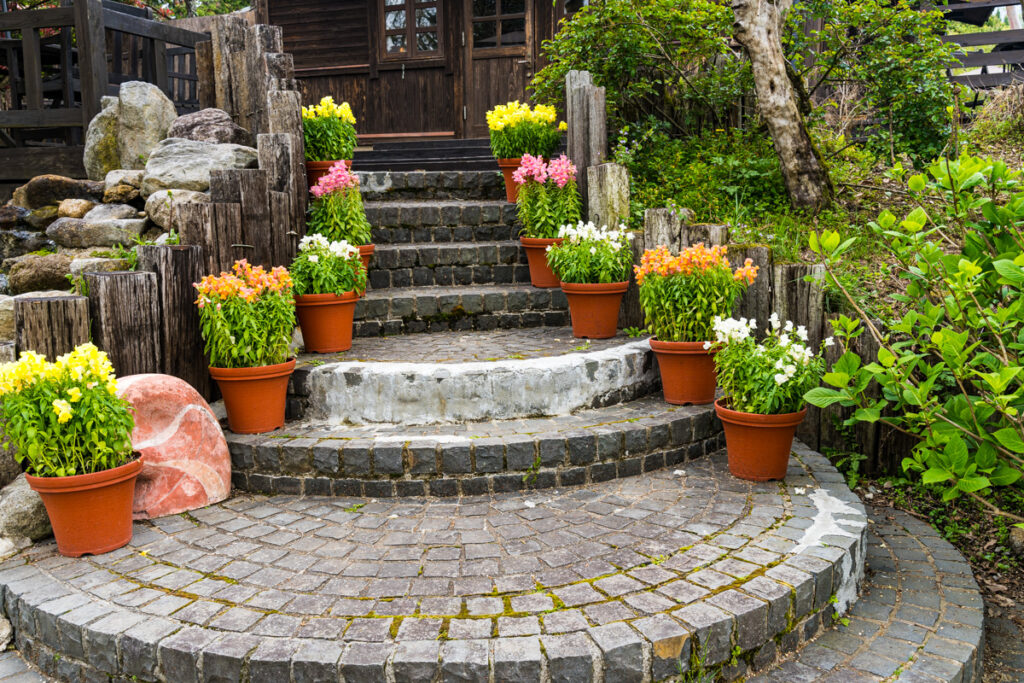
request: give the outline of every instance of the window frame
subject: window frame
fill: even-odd
[[[378,0],[379,52],[382,61],[435,61],[444,59],[443,10],[444,0],[403,0],[399,3],[388,4],[388,0]],[[436,20],[430,32],[437,33],[437,49],[428,51],[418,49],[417,34],[426,32],[415,25],[416,9],[434,9]],[[406,15],[406,26],[402,29],[387,29],[387,12],[404,11]],[[387,48],[387,36],[405,35],[407,47],[406,52],[389,52]]]
[[[524,8],[522,12],[516,12],[504,13],[503,0],[495,0],[495,15],[480,18],[484,21],[494,21],[496,29],[495,38],[499,44],[492,46],[478,46],[474,34],[474,24],[483,22],[473,15],[472,0],[467,0],[466,5],[468,28],[468,42],[474,53],[480,52],[484,55],[491,56],[514,55],[522,54],[531,43],[533,1],[524,0]],[[509,45],[501,45],[502,29],[502,21],[516,19],[522,19],[524,26],[524,40],[521,44]]]

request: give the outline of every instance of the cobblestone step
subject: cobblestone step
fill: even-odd
[[[501,285],[491,284],[375,289],[371,289],[358,302],[355,315],[355,336],[372,336],[455,330],[488,330],[568,325],[569,321],[566,297],[559,289],[538,289],[526,284]]]
[[[36,545],[0,565],[4,612],[15,626],[17,646],[24,656],[61,680],[268,681],[416,682],[437,680],[488,681],[637,681],[669,679],[690,670],[694,652],[707,668],[722,666],[726,680],[746,675],[750,661],[771,663],[781,650],[791,652],[829,625],[856,595],[863,566],[867,520],[862,506],[826,459],[798,445],[786,482],[752,483],[731,478],[722,452],[690,462],[679,469],[575,487],[444,500],[242,496],[186,515],[137,523],[131,545],[106,555],[73,559],[57,556],[53,542]]]
[[[518,241],[479,241],[481,242],[417,243],[381,245],[376,248],[369,274],[370,286],[375,289],[417,286],[530,283],[530,276],[525,254]]]
[[[421,171],[399,172],[358,172],[364,199],[369,201],[450,199],[504,201],[505,191],[503,178],[496,165],[493,171]]]
[[[759,676],[747,679],[749,683],[833,682],[870,683],[878,681],[971,683],[981,680],[984,640],[984,602],[970,566],[959,553],[929,525],[901,511],[877,507],[870,511],[871,524],[868,536],[867,577],[861,597],[849,612],[848,623],[838,624]]]
[[[506,241],[518,238],[519,229],[515,205],[502,201],[474,200],[402,200],[382,202],[365,202],[366,216],[373,228],[372,237],[375,244],[441,242]]]
[[[671,467],[718,450],[723,444],[720,425],[711,406],[670,406],[656,397],[647,397],[626,403],[557,417],[412,427],[403,424],[352,426],[325,425],[312,422],[288,423],[281,432],[270,435],[243,435],[227,433],[233,464],[233,485],[239,489],[266,493],[385,497],[415,495],[445,496],[476,495],[595,483]]]

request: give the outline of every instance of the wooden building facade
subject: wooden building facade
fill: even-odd
[[[440,0],[258,0],[256,22],[278,25],[283,29],[284,49],[293,55],[304,102],[311,104],[327,94],[350,103],[359,122],[360,139],[366,142],[409,139],[478,138],[487,136],[485,113],[493,105],[527,97],[527,86],[540,62],[542,41],[553,37],[559,21],[585,4],[585,0]]]

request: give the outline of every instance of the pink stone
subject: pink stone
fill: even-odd
[[[202,507],[224,500],[230,492],[231,463],[227,444],[218,420],[202,396],[188,383],[173,376],[157,374],[141,374],[119,378],[119,395],[132,403],[135,411],[135,426],[132,436],[133,447],[142,455],[143,467],[136,483],[133,508],[134,519],[142,519],[164,516]]]

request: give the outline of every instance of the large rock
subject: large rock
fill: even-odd
[[[152,149],[165,137],[177,114],[174,104],[157,85],[138,81],[122,83],[119,90],[118,135],[118,150],[122,169],[141,169],[145,167]]]
[[[134,500],[134,515],[137,520],[173,514],[209,505],[225,499],[230,491],[231,462],[226,442],[219,424],[213,412],[197,391],[184,381],[168,375],[143,374],[119,378],[118,395],[132,403],[135,413],[135,428],[132,434],[133,448],[141,454],[143,467],[137,481]]]
[[[0,232],[0,258],[4,259],[17,257],[43,250],[53,249],[55,245],[44,233],[30,230],[9,230]]]
[[[105,187],[104,183],[85,180],[78,180],[52,174],[48,174],[34,177],[24,186],[15,191],[16,195],[12,202],[27,209],[37,209],[52,205],[56,206],[65,199],[85,199],[97,202],[102,200]]]
[[[134,219],[140,217],[137,209],[130,205],[124,204],[109,203],[96,206],[87,213],[83,218],[89,221],[101,221],[117,219]]]
[[[52,531],[44,505],[38,494],[30,489],[23,473],[0,491],[0,538],[16,538],[25,537],[35,541],[51,535]]]
[[[70,271],[73,276],[80,276],[88,272],[113,272],[131,270],[131,261],[126,258],[83,257],[73,259],[70,266]]]
[[[73,248],[98,247],[111,247],[118,244],[126,246],[132,244],[145,228],[146,223],[145,219],[110,219],[100,220],[60,218],[47,228],[46,235],[61,246]]]
[[[28,226],[33,229],[41,231],[44,230],[58,218],[59,214],[59,205],[49,205],[30,211],[26,221]]]
[[[46,255],[26,255],[11,266],[8,276],[9,290],[15,294],[40,290],[69,289],[70,284],[66,276],[70,274],[70,264],[71,260],[66,254],[48,254]]]
[[[0,230],[14,230],[27,224],[27,219],[30,212],[25,208],[11,204],[0,206]]]
[[[59,217],[82,218],[97,205],[93,201],[82,199],[65,199],[59,204],[57,214]]]
[[[144,174],[144,169],[117,169],[107,173],[104,179],[105,187],[108,190],[119,185],[128,185],[136,188],[140,188]]]
[[[118,146],[118,116],[120,107],[118,97],[102,97],[102,110],[90,121],[86,134],[83,160],[87,175],[90,179],[97,180],[103,179],[107,172],[119,168],[120,164],[120,158]]]
[[[138,188],[128,184],[119,184],[107,188],[104,193],[103,199],[104,203],[126,204],[139,203],[141,199],[140,191]]]
[[[230,115],[221,109],[209,108],[178,117],[172,124],[168,132],[168,137],[216,143],[230,143],[248,146],[253,146],[254,142],[250,132],[234,123]]]
[[[182,189],[203,192],[210,188],[210,171],[224,169],[240,169],[256,167],[258,162],[257,149],[234,144],[218,144],[173,138],[168,138],[159,144],[153,151],[147,164],[142,186],[142,194],[147,197],[158,191],[169,189],[178,190]]]
[[[189,190],[160,190],[150,195],[147,199],[145,207],[146,214],[153,223],[167,230],[181,231],[176,218],[176,206],[187,203],[207,203],[211,200],[208,194]]]

